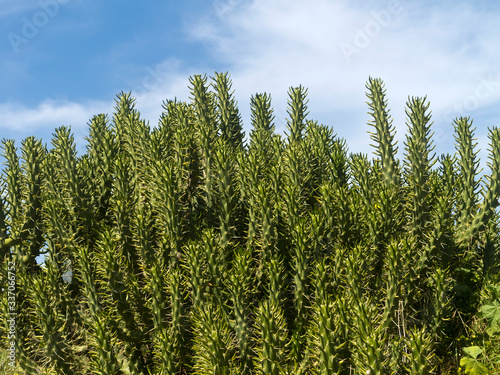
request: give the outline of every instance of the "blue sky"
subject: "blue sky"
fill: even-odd
[[[500,126],[500,3],[493,1],[450,1],[246,0],[166,1],[0,0],[0,138],[13,138],[18,143],[29,134],[41,137],[48,145],[55,127],[71,124],[80,152],[84,151],[88,120],[97,113],[112,113],[115,95],[122,91],[131,91],[137,98],[138,110],[151,124],[156,126],[164,99],[188,100],[188,79],[190,75],[228,71],[232,75],[234,89],[248,134],[250,96],[258,92],[267,92],[272,95],[278,132],[285,131],[287,89],[301,84],[309,89],[309,118],[333,127],[336,133],[347,140],[350,151],[370,153],[365,92],[365,84],[369,76],[383,78],[401,150],[406,130],[405,103],[409,96],[427,96],[431,104],[437,153],[454,152],[452,120],[458,116],[471,116],[474,120],[481,159],[486,160],[487,127]]]

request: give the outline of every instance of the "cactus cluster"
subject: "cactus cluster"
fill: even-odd
[[[197,75],[190,79],[190,102],[166,101],[158,125],[152,128],[141,117],[130,94],[118,94],[114,116],[96,115],[89,123],[87,152],[79,157],[70,128],[62,126],[55,131],[50,149],[33,136],[23,140],[19,154],[13,140],[1,141],[5,161],[0,184],[0,245],[2,265],[2,345],[8,344],[8,266],[16,263],[16,363],[26,374],[36,374],[42,368],[57,374],[405,374],[443,373],[457,365],[471,323],[480,316],[481,294],[500,267],[498,199],[500,195],[500,129],[489,129],[490,174],[480,178],[478,151],[471,118],[454,119],[456,154],[437,157],[433,152],[431,112],[426,98],[409,98],[406,109],[408,133],[404,145],[404,160],[398,160],[395,133],[382,80],[370,78],[366,84],[374,156],[348,153],[347,144],[332,129],[308,118],[306,89],[301,86],[289,89],[287,130],[284,135],[276,134],[270,94],[255,94],[251,99],[251,133],[246,137],[228,73],[216,73],[212,78]]]

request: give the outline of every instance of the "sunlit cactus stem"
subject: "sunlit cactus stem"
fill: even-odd
[[[288,139],[290,145],[297,143],[302,139],[304,130],[306,126],[306,122],[305,120],[309,112],[307,110],[307,89],[301,86],[297,87],[291,87],[288,92],[289,99],[287,112],[290,117],[287,124],[288,132],[289,130]]]
[[[7,318],[12,311],[17,312],[14,345],[21,373],[164,374],[274,374],[315,375],[456,373],[460,362],[466,373],[494,371],[499,340],[492,330],[498,300],[500,164],[500,129],[489,129],[489,170],[482,177],[471,118],[455,118],[456,153],[435,158],[430,107],[426,97],[410,97],[405,105],[407,130],[402,159],[398,159],[396,136],[383,81],[370,77],[366,85],[373,155],[352,153],[333,128],[309,118],[307,92],[303,85],[289,88],[286,123],[276,123],[269,93],[256,94],[250,97],[251,128],[247,140],[229,74],[217,73],[211,78],[198,74],[189,79],[189,101],[165,100],[159,123],[150,126],[138,111],[131,93],[118,94],[113,115],[98,114],[90,120],[86,151],[80,153],[70,127],[57,127],[50,146],[31,136],[22,141],[19,151],[12,140],[0,141],[4,162],[0,177],[1,337],[6,338],[12,328]]]
[[[383,82],[379,79],[374,79],[370,77],[366,86],[368,91],[367,94],[370,113],[373,119],[368,123],[375,128],[375,132],[370,132],[371,139],[376,143],[372,146],[376,147],[375,154],[379,157],[381,162],[384,181],[388,184],[399,185],[398,167],[395,157],[397,150],[394,139],[395,133],[395,128],[392,124],[392,120],[387,107],[386,91]]]
[[[274,300],[266,300],[259,305],[257,312],[256,326],[259,337],[257,338],[256,355],[254,362],[255,371],[257,374],[276,375],[283,374],[287,366],[286,359],[288,349],[286,343],[286,339],[288,335],[286,329],[286,322],[281,308],[275,304]]]
[[[214,157],[216,168],[216,181],[220,197],[219,202],[219,215],[221,242],[223,248],[227,248],[233,237],[235,221],[236,191],[236,172],[234,160],[236,156],[234,151],[225,141],[217,142],[217,150]]]
[[[294,293],[295,311],[294,332],[292,338],[292,353],[294,360],[298,363],[302,361],[303,355],[307,318],[307,314],[308,302],[307,304],[308,288],[307,281],[309,274],[309,250],[306,245],[308,241],[305,228],[303,224],[299,224],[295,229],[294,233],[295,263],[293,266],[294,270]]]
[[[454,120],[457,153],[459,157],[458,161],[460,168],[460,177],[458,181],[459,194],[459,198],[457,210],[458,216],[458,229],[457,234],[463,247],[468,245],[462,242],[467,240],[467,228],[470,224],[477,210],[477,191],[479,187],[479,182],[476,178],[478,173],[479,161],[477,157],[478,151],[476,149],[477,143],[474,138],[474,131],[471,119],[462,117]]]
[[[495,214],[495,209],[499,206],[500,190],[500,129],[494,128],[489,131],[490,145],[490,161],[488,164],[491,170],[491,173],[488,177],[488,187],[483,201],[480,206],[479,210],[474,217],[469,227],[467,228],[466,237],[472,239],[477,238],[479,232],[484,231],[489,221]]]
[[[232,83],[228,73],[216,73],[214,79],[213,85],[215,89],[216,99],[216,105],[218,114],[219,126],[222,138],[228,142],[234,149],[241,149],[243,146],[244,134],[240,115],[232,88]]]
[[[249,252],[244,251],[240,251],[234,255],[233,266],[229,282],[230,282],[231,296],[234,306],[235,323],[234,326],[238,347],[240,360],[240,373],[244,375],[251,374],[253,369],[252,357],[253,353],[251,339],[251,329],[249,321],[250,318],[249,305],[252,289],[251,267],[248,266],[252,261]]]
[[[215,120],[213,95],[208,91],[207,76],[196,75],[190,78],[191,92],[193,102],[196,116],[196,130],[199,136],[199,144],[201,148],[202,165],[204,181],[205,198],[207,207],[206,216],[207,223],[210,224],[214,221],[213,215],[214,201],[214,174],[212,164],[214,145],[217,135],[217,125]]]
[[[409,134],[405,142],[406,156],[406,172],[412,200],[410,209],[412,215],[410,227],[419,241],[423,241],[423,235],[425,226],[429,219],[429,204],[428,200],[429,190],[429,177],[431,169],[435,162],[434,156],[431,153],[434,148],[430,139],[431,135],[430,131],[431,119],[428,109],[430,104],[426,102],[426,98],[412,98],[407,104],[406,112],[408,119]]]

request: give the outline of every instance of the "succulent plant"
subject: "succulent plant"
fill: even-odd
[[[36,373],[40,367],[56,373],[147,374],[263,374],[438,373],[451,364],[469,337],[467,326],[479,318],[484,285],[490,287],[499,266],[500,129],[489,129],[489,174],[481,178],[471,118],[455,118],[456,155],[434,156],[431,108],[426,98],[409,98],[406,107],[408,134],[404,142],[403,160],[397,159],[396,129],[389,113],[385,87],[380,79],[369,78],[366,85],[374,156],[348,153],[347,144],[332,129],[309,118],[307,92],[303,86],[289,88],[287,134],[277,135],[270,94],[257,93],[250,100],[252,128],[247,139],[228,73],[216,73],[213,78],[197,75],[190,78],[190,102],[165,101],[158,126],[151,128],[142,118],[130,93],[119,93],[112,117],[100,114],[90,119],[87,152],[79,156],[70,127],[56,128],[50,150],[32,136],[22,141],[19,155],[13,140],[1,141],[5,162],[0,181],[0,227],[2,338],[11,330],[7,318],[12,305],[17,314],[15,345],[18,365],[27,373]]]

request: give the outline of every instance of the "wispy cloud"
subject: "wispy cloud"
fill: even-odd
[[[52,135],[55,129],[61,126],[71,126],[77,145],[77,149],[81,152],[85,150],[85,143],[84,138],[87,134],[88,130],[88,121],[95,115],[101,113],[110,113],[113,108],[113,102],[99,102],[77,103],[66,101],[60,101],[46,100],[33,108],[27,107],[21,104],[15,103],[6,103],[0,104],[0,131],[3,137],[16,139],[19,145],[21,140],[27,137],[35,134],[42,138],[43,142],[49,144]]]
[[[18,131],[35,130],[39,128],[50,126],[54,128],[61,125],[68,125],[75,124],[78,128],[82,123],[86,124],[87,120],[91,118],[93,114],[101,113],[102,111],[106,111],[112,108],[109,103],[97,103],[81,104],[70,102],[48,100],[33,108],[28,108],[22,105],[10,103],[0,105],[0,127],[6,129],[13,131]]]
[[[46,143],[50,142],[50,137],[55,128],[63,125],[71,127],[76,139],[78,150],[84,151],[84,138],[87,134],[89,121],[95,114],[106,113],[111,119],[115,104],[114,97],[106,101],[95,101],[89,100],[82,102],[48,99],[32,108],[21,103],[8,102],[0,104],[0,132],[3,137],[21,139],[34,134],[41,136]],[[200,73],[195,70],[187,70],[181,66],[181,62],[174,60],[167,60],[159,64],[144,67],[139,75],[125,84],[124,91],[131,91],[137,102],[137,109],[141,112],[141,116],[149,121],[152,126],[156,126],[161,114],[163,101],[176,98],[187,101],[189,97],[188,83],[190,75]]]
[[[494,124],[480,122],[488,111],[487,119],[500,118],[500,108],[494,106],[500,99],[498,62],[500,58],[498,26],[499,6],[487,9],[479,3],[442,1],[400,2],[400,11],[391,11],[394,1],[378,2],[312,0],[307,2],[296,0],[259,0],[249,1],[227,0],[224,12],[213,11],[196,22],[190,22],[183,33],[211,52],[211,63],[194,61],[188,62],[170,59],[136,70],[127,84],[138,98],[138,109],[154,126],[161,112],[161,102],[165,99],[188,99],[188,76],[197,73],[211,73],[223,66],[229,69],[246,126],[249,131],[249,97],[257,92],[272,93],[278,130],[283,131],[285,126],[287,89],[300,84],[309,88],[310,117],[333,127],[340,136],[347,138],[351,151],[366,152],[369,141],[366,132],[367,110],[364,84],[369,76],[380,77],[385,83],[401,147],[406,130],[404,107],[408,96],[428,96],[435,123],[437,152],[453,151],[452,121],[454,116],[469,115],[475,117],[478,135],[484,140],[486,127]],[[33,126],[53,128],[61,124],[84,124],[97,112],[111,112],[113,104],[111,100],[105,103],[44,102],[34,108],[11,104],[0,105],[0,126],[24,129]],[[355,46],[356,36],[359,32],[367,33],[369,40],[347,59],[342,47],[347,43]],[[387,22],[376,18],[388,10],[391,16]]]
[[[364,134],[366,118],[365,83],[369,76],[381,77],[385,82],[400,141],[406,131],[404,109],[408,96],[428,96],[437,128],[444,128],[446,133],[450,133],[453,116],[464,115],[453,110],[455,103],[465,103],[474,95],[482,80],[497,76],[500,51],[492,46],[500,43],[497,22],[500,10],[486,10],[464,1],[436,3],[426,2],[411,3],[401,2],[399,11],[391,13],[391,19],[379,29],[373,28],[369,43],[347,61],[342,49],[342,43],[352,43],[358,31],[370,31],[370,24],[377,21],[375,14],[389,10],[393,1],[363,3],[359,2],[314,0],[307,2],[296,0],[258,0],[244,3],[234,9],[224,22],[206,21],[191,31],[193,36],[210,45],[215,56],[233,66],[231,72],[240,96],[246,100],[255,91],[270,91],[280,104],[284,103],[288,86],[302,84],[309,88],[312,117],[320,113],[321,121],[334,126],[340,134],[353,139],[349,143],[355,151],[366,151],[366,143],[358,143],[359,134]],[[500,90],[491,89],[469,108],[470,115],[500,99]],[[448,137],[441,149],[453,147],[453,139]],[[477,128],[479,132],[485,132],[485,126]]]

